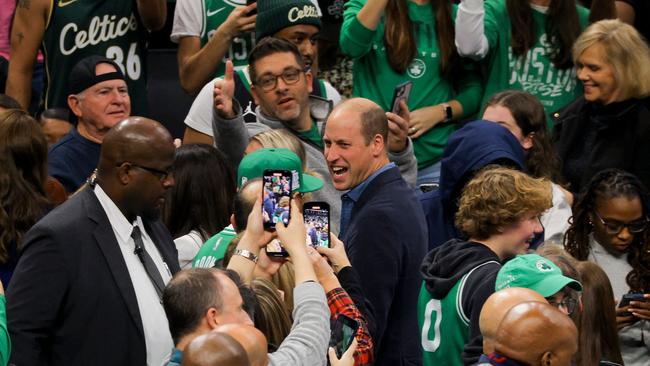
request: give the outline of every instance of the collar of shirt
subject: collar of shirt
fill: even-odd
[[[129,222],[121,211],[107,194],[103,190],[99,184],[97,184],[94,189],[95,194],[97,197],[107,216],[120,245],[128,243],[135,224],[139,226],[144,237],[146,235],[143,223],[139,215],[133,223]]]
[[[390,162],[377,170],[373,173],[365,180],[349,191],[342,196],[356,202],[357,202],[360,197],[367,187],[377,176],[386,171],[396,166],[394,162]]]

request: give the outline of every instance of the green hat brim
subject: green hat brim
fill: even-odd
[[[537,283],[529,287],[531,289],[539,293],[544,297],[549,297],[555,294],[567,286],[577,291],[582,291],[582,285],[577,281],[571,278],[561,275],[552,275],[544,277],[544,279]]]
[[[302,193],[306,193],[316,191],[322,188],[324,184],[322,180],[316,177],[312,176],[308,174],[302,174],[302,182],[300,182],[300,186],[298,192]]]

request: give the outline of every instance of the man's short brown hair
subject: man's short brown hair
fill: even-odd
[[[544,179],[533,178],[521,172],[508,168],[489,166],[479,172],[465,187],[460,200],[459,209],[455,216],[457,228],[470,238],[484,240],[497,233],[503,228],[517,223],[526,215],[534,214],[539,215],[552,206],[552,198],[551,183]]]

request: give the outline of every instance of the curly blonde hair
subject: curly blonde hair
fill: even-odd
[[[478,240],[485,240],[506,227],[517,223],[526,215],[534,214],[539,215],[552,206],[552,194],[551,183],[545,179],[533,178],[519,171],[502,167],[488,166],[482,170],[467,184],[462,193],[458,211],[455,217],[457,228],[470,238]]]

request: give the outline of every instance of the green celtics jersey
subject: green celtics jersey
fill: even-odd
[[[470,315],[463,312],[463,290],[468,277],[477,269],[487,264],[496,262],[490,261],[476,266],[461,278],[452,288],[443,299],[434,299],[426,288],[426,282],[423,282],[418,299],[418,321],[421,337],[421,345],[423,352],[423,365],[428,366],[451,365],[449,366],[464,365],[461,355],[465,345],[469,340]]]
[[[45,108],[67,108],[67,84],[68,76],[76,63],[87,56],[100,55],[114,60],[120,67],[126,78],[132,105],[132,114],[137,115],[146,113],[146,63],[145,44],[147,32],[140,20],[135,0],[52,0],[51,9],[42,44],[45,57],[46,77]]]
[[[204,243],[196,255],[192,263],[192,268],[213,268],[218,261],[222,261],[229,245],[237,235],[233,227],[230,225],[219,232]]]
[[[246,6],[246,0],[203,0],[203,24],[200,37],[202,48],[211,39],[216,30],[227,18],[236,6]],[[228,51],[220,62],[214,77],[219,77],[223,75],[225,71],[225,60],[230,59],[235,67],[242,67],[248,65],[248,56],[255,44],[255,32],[249,32],[234,38]]]
[[[549,130],[552,131],[552,123],[550,117],[552,113],[567,105],[582,94],[582,86],[577,79],[574,67],[563,69],[556,68],[551,60],[552,49],[550,41],[546,32],[546,15],[538,10],[532,9],[534,26],[538,38],[533,46],[525,55],[518,56],[514,55],[510,46],[511,42],[511,26],[505,0],[485,1],[485,34],[490,47],[489,57],[485,59],[488,71],[487,81],[481,106],[485,106],[486,102],[493,94],[507,89],[524,90],[537,97],[545,108]],[[582,30],[588,25],[589,10],[577,5],[578,19]]]

